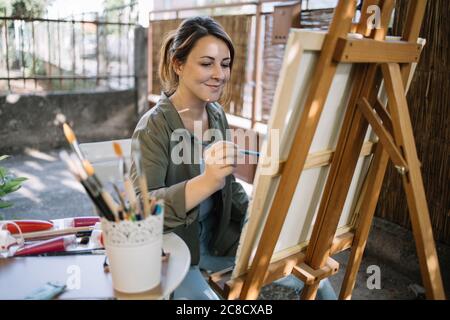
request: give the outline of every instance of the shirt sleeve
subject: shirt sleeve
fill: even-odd
[[[165,204],[164,223],[166,228],[175,228],[186,223],[185,190],[187,180],[171,186],[166,186],[165,181],[168,166],[170,165],[169,150],[169,143],[170,143],[168,130],[165,126],[162,119],[150,116],[146,119],[141,119],[133,135],[132,139],[137,139],[141,146],[142,160],[142,169],[147,179],[148,189],[149,196],[159,199],[164,199]],[[136,170],[136,166],[132,156],[130,174],[136,192],[139,193],[139,184]]]
[[[242,223],[245,218],[248,208],[249,203],[249,199],[247,194],[244,189],[240,183],[236,181],[234,176],[232,176],[231,188],[232,192],[232,196],[231,219],[238,222]]]

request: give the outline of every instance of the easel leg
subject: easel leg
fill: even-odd
[[[415,239],[423,283],[426,290],[426,295],[428,299],[445,299],[440,269],[433,237],[431,223],[420,169],[420,165],[417,154],[411,122],[399,65],[392,63],[387,64],[383,64],[382,67],[392,118],[395,139],[408,164],[408,172],[403,178],[403,183],[406,194],[412,226],[412,228]]]
[[[305,285],[302,291],[301,295],[301,299],[304,300],[313,300],[316,298],[317,292],[319,288],[319,283],[315,283],[317,284],[309,285]]]
[[[367,188],[363,196],[362,204],[351,252],[348,262],[345,275],[340,292],[339,299],[351,299],[352,292],[355,284],[357,275],[362,259],[363,254],[367,241],[374,214],[381,189],[385,173],[389,159],[388,155],[383,149],[383,147],[379,142],[376,147],[372,164],[367,179]]]

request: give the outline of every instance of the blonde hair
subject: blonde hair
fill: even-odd
[[[192,49],[200,38],[208,35],[212,35],[225,42],[230,52],[230,70],[231,70],[234,58],[234,48],[230,37],[224,30],[222,26],[210,17],[195,17],[184,20],[176,30],[169,32],[163,42],[160,53],[159,74],[161,85],[165,93],[169,96],[174,93],[178,86],[179,82],[179,78],[174,69],[174,62],[184,63]]]

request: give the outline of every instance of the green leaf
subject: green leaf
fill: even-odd
[[[7,188],[13,188],[17,186],[20,186],[22,184],[22,180],[15,179],[13,179],[9,181],[5,184],[6,189]]]
[[[16,191],[21,188],[21,185],[16,185],[18,186],[13,186],[15,187],[10,188],[8,193],[11,193]]]
[[[4,156],[0,156],[0,161],[1,161],[10,157],[9,155],[2,155]]]
[[[10,202],[0,201],[0,209],[11,207],[13,204]]]
[[[9,193],[11,193],[16,191],[21,187],[19,186],[12,186],[14,187],[10,187],[4,191],[8,194]]]
[[[18,190],[21,187],[22,181],[9,180],[3,187],[2,186],[3,192],[7,193],[11,193]]]
[[[11,180],[12,181],[22,182],[28,180],[28,178],[24,177],[18,177]]]

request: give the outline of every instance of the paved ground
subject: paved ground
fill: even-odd
[[[93,208],[88,197],[78,183],[65,168],[64,164],[58,159],[58,150],[42,153],[38,151],[28,150],[26,154],[14,156],[0,164],[10,169],[18,176],[24,176],[30,178],[20,190],[10,195],[7,199],[14,202],[14,207],[0,210],[0,218],[7,219],[52,219],[75,216],[93,215]],[[357,280],[352,299],[416,299],[415,295],[408,287],[418,280],[410,278],[394,269],[389,265],[383,262],[375,256],[366,255],[363,260]],[[261,292],[260,299],[298,299],[298,295],[292,290],[274,285],[267,285]],[[340,254],[335,257],[340,263],[340,271],[330,279],[335,291],[339,293],[340,285],[345,273],[345,268],[349,253],[348,251]],[[381,289],[368,290],[367,281],[372,273],[366,271],[371,264],[380,267],[381,273]]]

